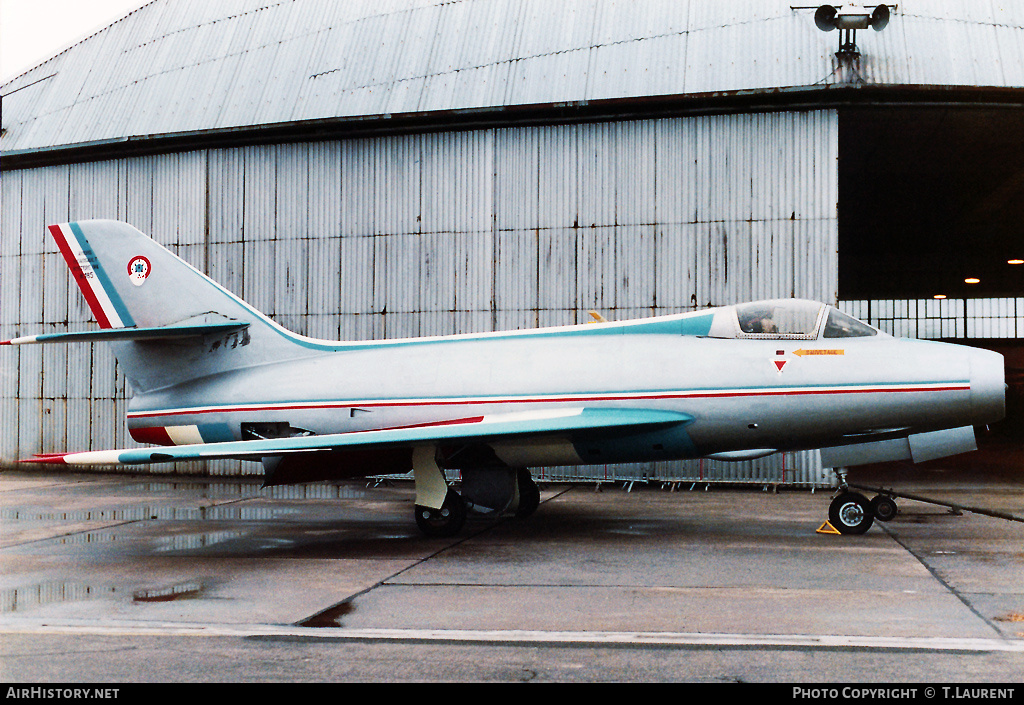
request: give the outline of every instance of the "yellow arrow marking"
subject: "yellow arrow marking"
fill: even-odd
[[[799,349],[792,352],[794,354],[799,356],[818,355],[844,355],[844,349],[811,349],[807,350],[803,349]]]

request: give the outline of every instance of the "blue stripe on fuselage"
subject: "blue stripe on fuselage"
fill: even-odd
[[[273,330],[295,343],[310,349],[336,352],[418,345],[425,345],[470,340],[504,340],[522,338],[551,338],[630,335],[708,336],[715,314],[708,313],[699,316],[665,317],[618,322],[584,324],[560,327],[446,336],[362,342],[343,342],[333,343],[300,337],[280,327]]]

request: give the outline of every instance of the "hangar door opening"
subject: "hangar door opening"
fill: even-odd
[[[885,105],[844,109],[839,116],[839,296],[849,309],[895,335],[953,341],[997,350],[1007,358],[1008,417],[1001,431],[1024,439],[1024,145],[1024,111],[1014,106],[971,107],[965,106],[911,107]]]

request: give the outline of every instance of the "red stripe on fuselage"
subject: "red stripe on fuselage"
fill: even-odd
[[[408,429],[455,425],[463,424],[480,423],[485,419],[482,415],[476,417],[472,417],[414,424],[391,427],[386,427],[379,430],[403,430]]]
[[[791,396],[843,394],[950,392],[954,391],[970,391],[970,385],[965,383],[938,387],[870,388],[859,389],[831,388],[827,389],[745,390],[710,392],[681,392],[627,395],[536,397],[506,398],[475,398],[459,400],[419,400],[365,401],[281,404],[270,404],[257,406],[219,407],[128,413],[128,417],[133,419],[225,413],[246,413],[272,411],[285,411],[322,410],[349,408],[375,408],[536,403],[579,403],[594,402],[729,398],[763,396]]]

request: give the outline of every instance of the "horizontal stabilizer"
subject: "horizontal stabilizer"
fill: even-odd
[[[254,460],[293,453],[323,452],[443,443],[559,435],[580,436],[594,432],[643,430],[691,422],[692,416],[671,411],[644,409],[600,409],[576,408],[498,414],[445,421],[429,425],[324,435],[238,441],[141,449],[106,450],[42,455],[20,462],[78,465],[131,465],[194,460],[206,460],[230,458]]]
[[[209,335],[225,335],[245,329],[249,326],[247,322],[225,320],[220,322],[208,323],[185,323],[154,327],[140,328],[133,327],[123,328],[109,328],[97,330],[35,335],[20,337],[5,341],[0,341],[0,345],[15,345],[56,343],[118,341],[152,341],[197,338]]]

